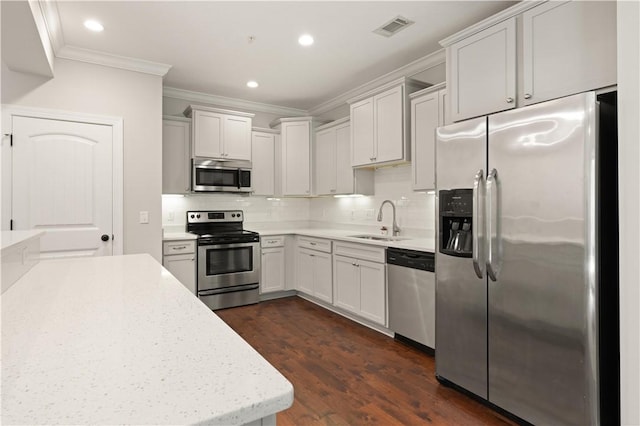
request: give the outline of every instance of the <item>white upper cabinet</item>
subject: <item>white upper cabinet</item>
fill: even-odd
[[[162,190],[163,194],[181,194],[188,193],[190,189],[190,123],[188,119],[177,117],[165,117],[163,120],[163,160],[162,183]]]
[[[281,192],[283,196],[310,196],[312,187],[312,132],[313,128],[316,123],[312,117],[280,118],[271,123],[271,127],[280,130],[280,144],[279,148],[280,160],[278,165],[280,170]]]
[[[336,133],[334,128],[323,130],[316,132],[315,145],[315,153],[314,157],[315,165],[315,192],[319,195],[332,194],[337,192],[336,155]]]
[[[412,158],[412,184],[413,190],[430,190],[435,189],[435,138],[436,128],[445,124],[444,113],[446,109],[444,105],[446,90],[443,83],[415,93],[411,95],[411,136]]]
[[[276,180],[275,159],[277,139],[279,138],[277,132],[270,129],[262,129],[254,128],[251,145],[252,155],[252,186],[254,194],[268,196],[276,195],[275,180]]]
[[[407,151],[404,141],[409,139],[405,137],[405,117],[404,86],[399,86],[386,91],[378,95],[374,96],[374,115],[376,142],[374,153],[374,161],[377,163],[385,163],[395,161],[408,160],[410,156]]]
[[[192,157],[211,158],[225,160],[244,160],[251,161],[251,126],[253,114],[192,105],[185,110],[184,115],[192,118]]]
[[[616,1],[575,1],[521,2],[440,42],[447,50],[447,86],[450,96],[451,120],[457,121],[586,91],[616,85]]]
[[[374,134],[375,134],[374,113],[374,103],[373,98],[369,98],[351,105],[350,110],[351,110],[352,134],[352,166],[359,166],[368,165],[374,162],[375,153]]]
[[[248,117],[242,117],[228,115],[224,116],[223,129],[224,152],[226,158],[244,160],[252,160],[251,139],[252,118]]]
[[[566,2],[548,2],[527,11],[522,14],[523,56],[523,88],[520,94],[521,105],[525,105],[593,89],[609,86],[616,84],[616,1],[568,1]]]
[[[352,168],[350,159],[351,147],[351,134],[349,118],[344,118],[320,127],[316,133],[314,153],[315,173],[315,195],[358,194],[368,195],[373,194],[373,171],[361,169],[356,170]]]
[[[447,85],[450,89],[450,106],[453,122],[516,107],[516,18],[511,18],[457,42],[451,45],[447,50]]]
[[[409,138],[408,132],[409,114],[408,94],[425,87],[427,84],[404,78],[401,78],[350,100],[351,134],[351,163],[353,167],[358,167],[405,162],[410,160]]]

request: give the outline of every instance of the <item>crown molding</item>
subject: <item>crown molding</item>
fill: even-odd
[[[307,115],[307,111],[299,109],[280,106],[215,95],[169,87],[163,87],[163,97],[178,99],[193,102],[199,102],[219,106],[243,109],[251,111],[269,113],[276,115],[291,116],[300,116]]]
[[[350,116],[340,118],[318,127],[314,130],[319,131],[320,131],[333,128],[350,122]]]
[[[42,13],[48,35],[49,40],[56,58],[60,58],[101,65],[116,68],[139,72],[163,77],[170,69],[171,65],[159,63],[133,58],[110,54],[93,50],[66,45],[64,39],[59,13],[56,1],[31,0],[37,4]]]
[[[431,54],[427,55],[399,68],[348,91],[309,110],[307,114],[316,116],[327,112],[343,105],[350,99],[357,98],[362,94],[374,90],[383,85],[403,77],[410,77],[435,66],[445,63],[445,52],[443,48]]]
[[[261,133],[266,133],[270,134],[279,135],[280,133],[280,131],[276,129],[267,128],[259,127],[252,127],[252,132]]]
[[[56,55],[65,45],[59,13],[56,1],[48,1],[38,0],[38,4],[42,12],[50,42]]]
[[[456,42],[466,38],[483,30],[522,13],[547,1],[547,0],[526,0],[520,2],[509,8],[503,10],[444,39],[438,43],[445,48]]]
[[[437,84],[436,84],[415,92],[409,94],[409,98],[412,99],[430,93],[446,88],[446,82],[442,82]]]
[[[142,60],[123,56],[109,54],[92,50],[69,46],[63,46],[56,56],[60,58],[95,64],[155,75],[162,77],[169,71],[171,65]]]
[[[199,105],[189,105],[183,113],[185,117],[192,117],[193,111],[206,111],[215,113],[233,115],[243,117],[252,118],[256,115],[253,113],[242,112],[230,110],[211,107]]]

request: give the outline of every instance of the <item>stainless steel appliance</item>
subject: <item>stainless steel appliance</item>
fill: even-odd
[[[209,159],[196,158],[192,160],[192,190],[195,192],[251,192],[251,162],[247,161],[220,161]]]
[[[432,351],[435,346],[435,274],[435,255],[432,253],[387,247],[386,254],[389,315],[389,328],[395,332],[397,338],[402,340],[406,338],[425,346]]]
[[[260,252],[260,238],[258,233],[243,229],[243,211],[187,211],[187,232],[198,234],[197,277],[197,292],[200,299],[213,310],[255,303],[259,302],[259,288],[261,259]]]
[[[436,265],[436,375],[444,384],[453,384],[526,421],[536,424],[598,424],[604,419],[615,422],[618,389],[616,363],[617,337],[617,220],[616,175],[615,93],[598,97],[593,92],[581,94],[458,123],[437,129],[436,155],[438,220]],[[603,205],[604,194],[610,198],[611,205]]]

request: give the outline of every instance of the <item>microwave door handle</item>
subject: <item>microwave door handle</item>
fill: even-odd
[[[242,173],[240,168],[238,168],[237,171],[237,189],[239,190],[241,189]]]
[[[195,187],[195,176],[196,170],[194,164],[194,160],[195,159],[191,158],[191,169],[190,188],[187,189],[189,190],[193,190]]]

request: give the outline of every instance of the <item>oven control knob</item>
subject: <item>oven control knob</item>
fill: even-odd
[[[234,217],[237,215],[234,213],[230,216]]]
[[[192,219],[196,216],[193,214],[191,214],[190,217]]]
[[[197,214],[196,217],[199,218],[200,218],[200,214]]]

